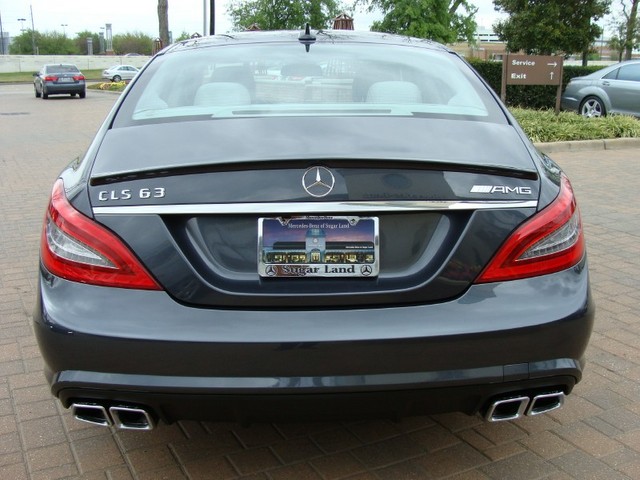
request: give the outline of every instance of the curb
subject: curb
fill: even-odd
[[[577,152],[591,150],[610,150],[631,149],[640,148],[640,138],[618,138],[614,139],[587,140],[583,141],[572,141],[545,143],[534,143],[535,147],[544,153],[549,154],[563,152]]]

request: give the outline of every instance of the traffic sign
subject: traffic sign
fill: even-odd
[[[514,55],[508,54],[503,59],[503,70],[501,92],[501,98],[505,103],[506,99],[506,85],[557,85],[555,112],[559,114],[560,106],[560,100],[562,88],[563,66],[563,56]]]
[[[543,56],[521,55],[507,55],[504,67],[506,70],[506,83],[510,85],[558,85],[562,83],[563,56]]]

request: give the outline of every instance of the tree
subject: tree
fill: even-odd
[[[185,31],[182,31],[180,35],[176,38],[174,40],[175,43],[185,40],[190,39],[192,35]]]
[[[161,39],[163,46],[167,46],[170,42],[169,35],[168,12],[168,0],[158,0],[158,7],[157,7],[159,23],[159,38]]]
[[[611,24],[615,32],[611,39],[610,44],[613,49],[619,52],[619,61],[624,57],[625,61],[631,59],[633,50],[640,45],[640,24],[637,19],[638,11],[638,4],[639,0],[619,0],[618,4],[620,8],[620,12],[615,15]]]
[[[34,31],[35,42],[37,46],[37,53],[41,55],[70,55],[79,54],[80,51],[72,40],[62,33],[56,32],[50,32],[42,33]],[[10,54],[22,54],[31,55],[35,54],[33,51],[32,30],[27,30],[14,38],[10,48]]]
[[[263,30],[298,29],[309,23],[313,28],[320,29],[330,27],[334,18],[344,10],[338,0],[232,0],[228,7],[227,12],[231,18],[234,31],[244,30],[251,25],[256,24]]]
[[[12,41],[9,47],[9,53],[13,55],[33,55],[36,53],[33,51],[32,30],[25,30],[19,35],[13,37]],[[33,34],[37,43],[40,37],[40,33],[34,30]]]
[[[73,40],[76,46],[76,49],[83,55],[88,55],[87,37],[92,39],[93,51],[94,54],[98,54],[100,51],[100,38],[98,33],[92,32],[86,30],[76,34],[76,36]]]
[[[368,11],[380,10],[385,16],[381,21],[373,22],[371,30],[431,39],[443,43],[452,43],[462,39],[471,43],[475,42],[474,36],[476,29],[476,24],[474,18],[477,8],[465,0],[364,0],[360,3],[368,4]]]
[[[599,37],[602,30],[595,22],[607,13],[610,0],[576,0],[569,2],[565,0],[546,0],[542,2],[538,0],[494,0],[495,9],[509,13],[509,18],[495,23],[494,28],[501,40],[506,41],[508,50],[513,51],[523,50],[528,54],[548,55],[561,53],[568,54],[579,52],[583,54],[583,65],[586,65],[587,55],[595,39]]]
[[[139,32],[135,32],[131,33],[121,34],[113,36],[113,46],[114,52],[118,55],[122,55],[128,53],[138,53],[144,55],[151,55],[153,47],[153,38],[152,38],[146,34]]]

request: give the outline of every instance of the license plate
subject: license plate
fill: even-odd
[[[58,80],[58,82],[65,83],[69,83],[73,82],[73,78],[61,77]]]
[[[379,272],[379,230],[377,217],[345,217],[334,216],[328,217],[260,218],[258,224],[258,272],[261,277],[376,277]]]

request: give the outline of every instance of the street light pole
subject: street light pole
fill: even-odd
[[[203,0],[203,26],[202,35],[205,36],[207,31],[207,14],[206,16],[207,10],[207,0]]]
[[[63,36],[66,37],[66,26],[68,26],[68,24],[61,24],[61,25],[63,28]]]

